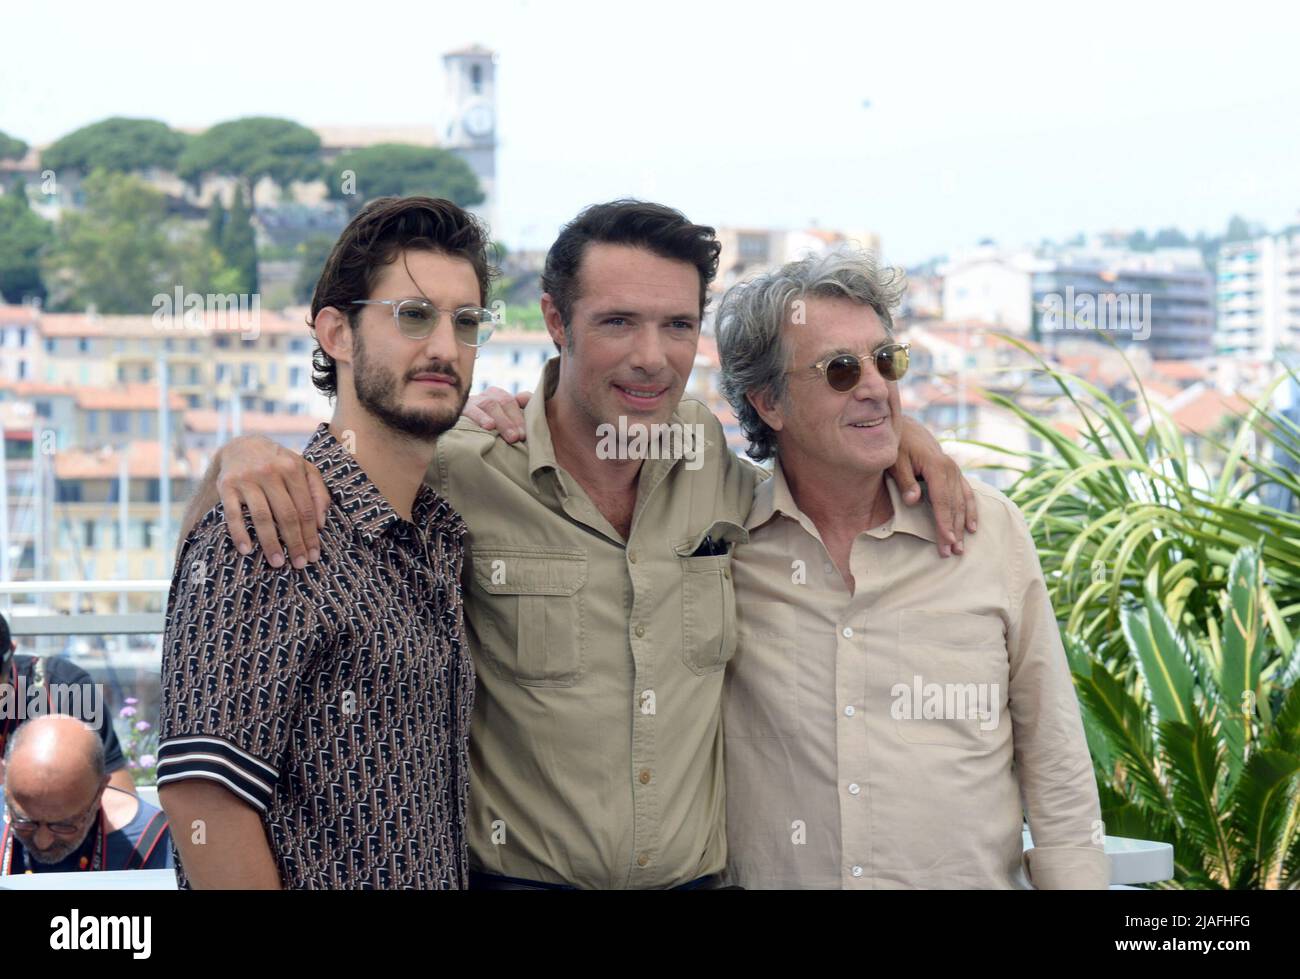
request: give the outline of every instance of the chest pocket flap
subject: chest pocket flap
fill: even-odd
[[[467,613],[474,621],[484,654],[501,670],[526,686],[571,686],[579,679],[585,664],[587,645],[582,591],[589,575],[586,552],[573,548],[532,548],[517,547],[477,547],[472,550],[473,587],[479,592],[478,600],[467,605]]]

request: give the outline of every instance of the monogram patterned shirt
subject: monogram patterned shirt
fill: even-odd
[[[474,671],[464,648],[461,588],[463,519],[443,498],[422,485],[408,522],[395,512],[348,450],[322,424],[303,453],[321,472],[333,498],[320,537],[320,560],[301,570],[270,567],[258,545],[245,557],[233,546],[220,504],[199,521],[180,549],[170,592],[164,641],[158,784],[199,777],[218,782],[261,814],[284,887],[303,889],[398,888],[463,888],[466,884],[467,735],[474,691]],[[178,858],[180,886],[189,886]]]

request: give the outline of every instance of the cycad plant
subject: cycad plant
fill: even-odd
[[[1081,433],[1077,441],[1057,429],[1047,417],[1001,392],[984,392],[987,399],[1017,415],[1044,448],[1015,454],[1017,480],[1008,492],[1029,521],[1055,607],[1068,633],[1076,634],[1103,657],[1126,657],[1127,651],[1119,625],[1124,597],[1140,600],[1147,577],[1156,571],[1156,591],[1170,603],[1172,618],[1202,622],[1209,618],[1231,561],[1241,547],[1258,544],[1272,575],[1261,612],[1268,623],[1300,627],[1300,515],[1259,501],[1259,492],[1266,484],[1280,487],[1283,495],[1300,496],[1300,481],[1295,472],[1250,450],[1256,444],[1272,444],[1277,459],[1300,460],[1300,429],[1282,414],[1264,408],[1272,389],[1241,420],[1229,443],[1210,442],[1218,452],[1221,474],[1213,481],[1203,477],[1185,438],[1165,412],[1150,403],[1135,371],[1136,400],[1122,405],[1091,383],[1039,361],[1077,412]],[[1140,404],[1150,422],[1141,433],[1129,417]],[[973,443],[1005,454],[1001,446]],[[1030,352],[1013,337],[1004,340]]]
[[[1136,400],[1120,404],[1094,385],[1039,362],[1078,413],[1080,436],[1066,436],[1038,411],[999,392],[984,392],[989,400],[1016,414],[1043,447],[1018,454],[1017,479],[1008,492],[1029,521],[1069,656],[1097,776],[1107,833],[1173,843],[1176,878],[1166,886],[1201,888],[1300,888],[1300,659],[1294,634],[1300,622],[1300,515],[1264,502],[1266,485],[1283,498],[1300,496],[1300,478],[1282,462],[1300,463],[1300,429],[1285,416],[1266,408],[1272,388],[1242,416],[1226,442],[1208,442],[1217,455],[1213,480],[1206,474],[1172,419],[1149,401],[1135,371]],[[1142,431],[1131,419],[1140,405],[1149,424]],[[1272,459],[1254,450],[1257,445],[1272,446]]]
[[[1258,550],[1249,546],[1236,554],[1207,635],[1191,635],[1177,625],[1155,590],[1157,575],[1147,578],[1143,605],[1121,608],[1122,633],[1139,678],[1128,684],[1075,635],[1065,635],[1090,748],[1097,769],[1103,819],[1109,834],[1171,842],[1175,853],[1175,886],[1194,888],[1300,888],[1300,684],[1295,683],[1300,661],[1291,642],[1291,654],[1264,663],[1270,643],[1261,615],[1266,587]]]

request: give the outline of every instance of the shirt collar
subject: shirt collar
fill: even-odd
[[[338,506],[349,519],[361,536],[369,541],[376,541],[395,526],[405,522],[379,490],[345,445],[333,436],[327,423],[321,423],[303,451],[303,457],[317,467],[331,495],[331,505]],[[422,482],[412,508],[412,523],[422,531],[429,529],[446,529],[463,536],[466,528],[459,514],[443,499]]]
[[[537,474],[545,469],[559,470],[546,412],[546,402],[554,396],[558,382],[560,359],[558,355],[551,358],[544,367],[537,387],[534,394],[524,409],[525,426],[530,478],[536,487]],[[660,466],[665,471],[683,460],[679,459],[651,459],[646,461],[645,466]],[[670,419],[670,423],[687,424],[676,409]],[[705,440],[700,451],[706,451],[713,448],[713,442]]]
[[[745,528],[751,531],[769,522],[778,512],[799,523],[811,534],[820,538],[812,521],[801,511],[793,497],[778,457],[773,464],[773,477],[760,483],[755,491],[753,504]],[[936,542],[936,531],[928,498],[925,506],[909,506],[901,499],[901,494],[892,478],[885,476],[885,483],[890,495],[893,514],[884,524],[864,532],[876,538],[886,538],[897,532],[907,533],[931,542]]]
[[[530,478],[535,479],[538,472],[547,468],[558,469],[546,412],[546,403],[554,394],[558,382],[559,360],[558,355],[549,359],[544,367],[535,393],[524,409],[525,426]]]

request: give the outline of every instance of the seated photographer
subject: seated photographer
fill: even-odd
[[[167,868],[172,866],[169,830],[165,814],[134,795],[111,786],[105,768],[105,749],[97,733],[77,718],[66,715],[48,715],[23,723],[10,738],[5,751],[5,823],[0,836],[0,874],[43,873]]]

